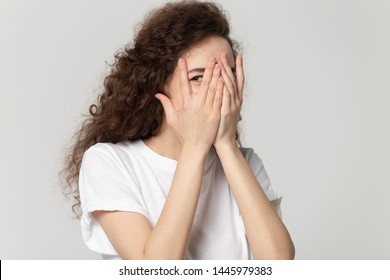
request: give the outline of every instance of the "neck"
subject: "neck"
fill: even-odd
[[[157,135],[144,140],[144,143],[151,149],[162,156],[166,157],[171,159],[178,160],[182,148],[182,144],[180,140],[176,135],[174,131],[168,126],[164,124],[160,131],[161,132]]]

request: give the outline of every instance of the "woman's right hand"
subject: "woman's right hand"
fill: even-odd
[[[221,66],[217,64],[215,58],[210,58],[206,66],[202,81],[199,90],[196,92],[193,91],[188,78],[187,65],[185,59],[180,58],[178,64],[180,87],[182,100],[182,104],[181,108],[175,108],[174,104],[170,98],[163,94],[159,93],[155,95],[161,102],[165,112],[168,125],[172,127],[184,146],[199,148],[203,149],[208,152],[216,137],[220,122],[221,116],[221,111],[224,83],[221,74]]]

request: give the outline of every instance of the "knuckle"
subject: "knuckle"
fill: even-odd
[[[217,91],[216,90],[215,86],[210,86],[208,92],[209,93],[213,94]]]
[[[189,111],[192,107],[193,106],[189,103],[185,102],[184,104],[183,102],[183,107],[182,107],[184,111]]]
[[[222,97],[220,96],[216,96],[214,100],[214,102],[216,102],[218,104],[222,103]]]
[[[206,68],[210,70],[213,70],[215,66],[215,62],[213,61],[211,61],[207,63]]]

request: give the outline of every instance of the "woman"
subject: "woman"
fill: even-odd
[[[242,55],[237,53],[235,43],[229,36],[230,28],[225,14],[217,4],[192,1],[185,1],[168,4],[150,13],[139,29],[133,43],[117,54],[111,72],[105,79],[104,90],[96,105],[90,106],[90,116],[79,131],[72,151],[69,155],[66,169],[68,186],[76,199],[75,209],[81,204],[82,211],[81,222],[83,238],[89,248],[111,259],[293,259],[294,247],[287,230],[278,216],[280,198],[272,191],[268,177],[260,159],[251,149],[239,148],[237,130],[242,102],[244,78]]]

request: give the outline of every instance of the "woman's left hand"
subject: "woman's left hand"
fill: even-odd
[[[218,149],[219,146],[234,145],[236,146],[236,141],[237,125],[241,118],[240,113],[241,107],[243,100],[243,90],[244,80],[243,63],[242,54],[237,55],[236,60],[236,74],[233,73],[230,66],[225,53],[222,53],[220,57],[221,71],[222,77],[224,81],[224,87],[221,111],[221,121],[216,138],[213,145]]]

